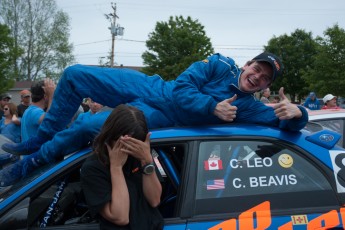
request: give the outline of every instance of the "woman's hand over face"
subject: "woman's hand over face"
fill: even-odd
[[[152,158],[150,150],[150,137],[151,133],[148,133],[144,142],[137,139],[131,137],[127,135],[122,137],[119,139],[124,148],[123,149],[124,152],[132,156],[140,161],[141,161],[142,165],[144,165],[152,162]]]
[[[107,144],[106,144],[108,151],[110,163],[111,167],[121,167],[121,169],[126,162],[128,157],[128,155],[127,153],[123,151],[124,147],[120,140],[121,140],[121,138],[117,140],[112,148]]]

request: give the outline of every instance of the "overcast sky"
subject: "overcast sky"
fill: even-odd
[[[323,36],[323,32],[336,24],[345,29],[345,0],[235,0],[215,0],[211,1],[199,0],[120,0],[116,1],[104,0],[56,0],[58,7],[69,15],[71,28],[70,35],[70,41],[74,46],[74,54],[78,63],[85,64],[98,64],[99,58],[107,56],[111,50],[111,36],[109,28],[111,22],[103,15],[114,12],[111,6],[112,2],[116,4],[118,18],[115,23],[125,28],[123,37],[117,36],[115,43],[115,64],[127,66],[143,66],[141,55],[146,49],[145,42],[148,38],[149,33],[154,31],[155,26],[158,21],[168,22],[170,16],[191,16],[193,20],[198,20],[205,28],[206,34],[211,40],[216,52],[233,58],[240,66],[261,52],[269,40],[274,36],[289,35],[297,29],[303,29],[307,32],[312,32],[313,36]]]

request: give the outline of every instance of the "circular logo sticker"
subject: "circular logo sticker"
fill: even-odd
[[[288,154],[281,154],[278,159],[278,162],[281,167],[286,168],[290,168],[293,164],[293,158]]]
[[[322,141],[329,142],[334,140],[334,136],[330,134],[322,134],[324,135],[320,135],[319,139]]]

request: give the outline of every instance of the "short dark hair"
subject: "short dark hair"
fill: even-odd
[[[99,159],[105,164],[109,164],[109,157],[107,148],[106,143],[112,148],[117,140],[122,136],[128,135],[138,140],[145,141],[148,130],[146,119],[142,111],[132,106],[121,104],[116,107],[109,116],[104,123],[99,134],[95,139],[93,145],[94,153],[98,155]]]
[[[43,81],[34,82],[31,87],[31,92],[32,102],[37,102],[43,99],[45,94],[43,87],[44,85],[44,81],[42,80]]]

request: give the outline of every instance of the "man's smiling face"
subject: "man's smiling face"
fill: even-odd
[[[249,64],[246,64],[242,69],[243,71],[240,77],[240,81],[239,86],[242,91],[252,93],[268,88],[271,85],[272,81],[273,72],[272,68],[270,64],[266,62],[253,62]]]

